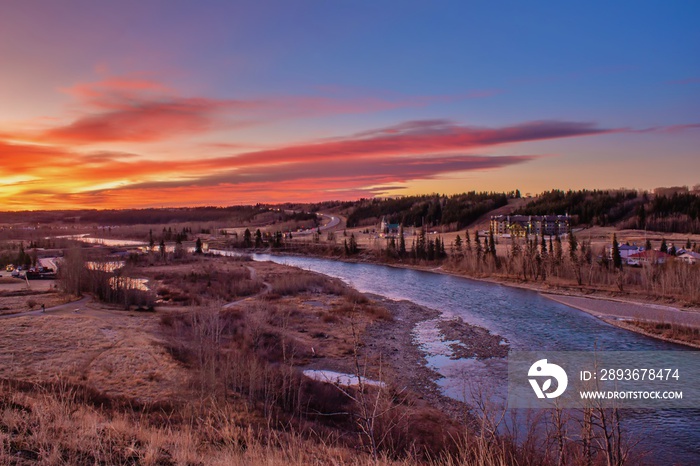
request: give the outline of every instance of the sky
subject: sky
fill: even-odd
[[[700,176],[700,2],[423,1],[178,1],[4,1],[0,16],[0,210],[134,208],[323,201],[417,194],[520,190],[524,194],[553,189],[603,189],[698,185]]]

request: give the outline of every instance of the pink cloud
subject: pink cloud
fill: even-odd
[[[183,97],[170,88],[156,81],[139,78],[122,78],[114,77],[91,83],[80,83],[63,91],[77,99],[80,110],[77,117],[70,123],[45,130],[40,136],[41,140],[64,144],[72,144],[121,141],[132,142],[149,142],[208,132],[223,128],[237,128],[290,118],[310,118],[329,115],[376,112],[406,107],[422,107],[435,103],[470,98],[484,97],[495,91],[485,91],[469,96],[419,96],[390,98],[371,96],[283,96],[254,99],[215,99],[203,97]]]

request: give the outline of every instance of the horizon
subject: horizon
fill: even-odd
[[[474,191],[538,193],[555,189],[628,189],[651,192],[662,186],[694,186],[700,183],[700,33],[693,21],[700,13],[700,5],[592,2],[582,6],[556,3],[492,5],[449,2],[438,8],[417,2],[393,5],[266,2],[254,5],[214,1],[201,5],[160,1],[103,5],[81,0],[65,4],[43,1],[5,6],[0,35],[5,66],[0,71],[0,199],[3,211],[217,207],[262,204],[308,203]]]
[[[434,196],[445,197],[458,196],[467,194],[467,191],[456,193],[441,193],[435,192],[427,193],[404,194],[368,197],[344,200],[336,199],[328,199],[310,202],[297,202],[281,201],[276,203],[262,202],[251,204],[191,205],[155,206],[141,207],[128,207],[114,208],[110,207],[100,208],[91,207],[83,208],[49,209],[21,210],[0,210],[0,213],[21,213],[88,211],[93,210],[97,211],[118,210],[166,210],[210,208],[224,209],[238,207],[254,207],[258,205],[265,207],[273,207],[288,204],[296,204],[305,205],[310,204],[341,203],[346,202],[357,203],[374,199],[385,200],[406,197],[429,197]],[[656,190],[670,190],[674,191],[685,190],[690,193],[700,193],[700,185],[690,186],[662,186],[649,190],[622,187],[618,188],[612,188],[582,189],[586,191],[601,191],[605,192],[628,191],[634,191],[640,194],[646,194],[657,195]],[[517,188],[504,191],[476,191],[480,192],[490,192],[496,194],[508,194],[520,191],[521,198],[536,198],[548,192],[556,191],[557,188],[536,193],[524,193]]]

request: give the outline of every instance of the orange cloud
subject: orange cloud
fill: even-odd
[[[8,196],[1,196],[9,207],[44,205],[52,208],[83,207],[122,207],[126,206],[224,204],[243,202],[241,195],[252,202],[282,200],[305,193],[316,198],[333,198],[350,193],[368,195],[379,192],[373,187],[428,179],[452,173],[500,168],[533,160],[535,155],[489,156],[464,153],[471,150],[503,144],[605,133],[611,131],[586,123],[560,122],[529,122],[502,128],[481,128],[459,125],[443,120],[408,122],[340,138],[330,139],[274,149],[261,150],[225,157],[158,160],[130,153],[102,151],[84,153],[53,146],[0,142],[0,175],[5,177]]]

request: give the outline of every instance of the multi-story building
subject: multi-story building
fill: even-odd
[[[528,216],[522,215],[500,215],[498,216],[492,216],[490,225],[495,234],[501,235],[524,236],[527,234],[532,235],[543,235],[547,236],[558,235],[563,235],[569,233],[571,217],[567,215]]]

